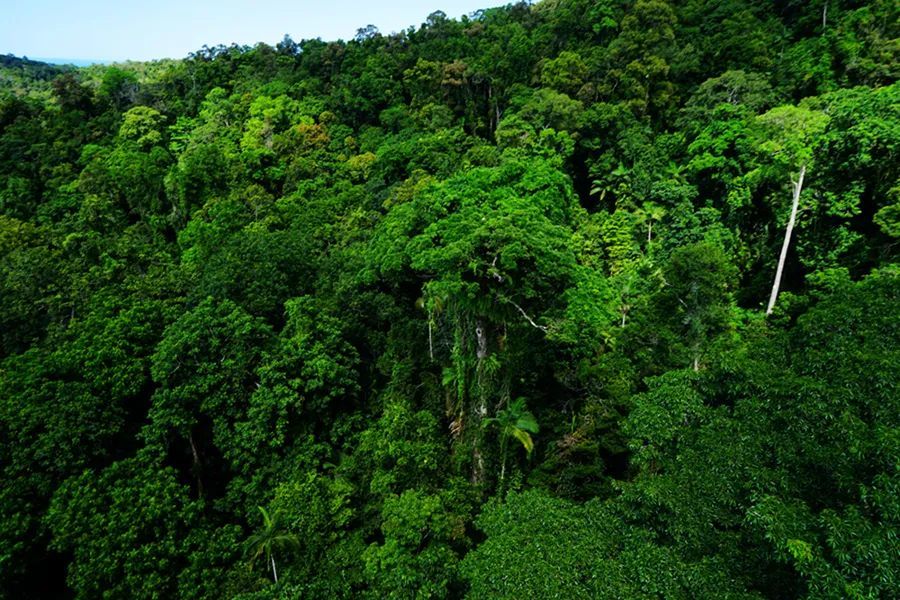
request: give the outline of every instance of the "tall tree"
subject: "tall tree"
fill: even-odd
[[[827,126],[828,118],[823,112],[802,106],[782,106],[775,108],[760,116],[758,120],[767,138],[761,145],[761,149],[769,154],[776,169],[788,172],[792,191],[792,203],[770,296],[766,310],[767,315],[772,313],[778,297],[783,272],[800,203],[800,199],[806,174],[813,166],[817,139]]]

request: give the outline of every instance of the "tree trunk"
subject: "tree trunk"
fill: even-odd
[[[793,191],[793,199],[791,212],[787,226],[775,277],[766,313],[768,316],[772,312],[778,296],[784,265],[787,255],[799,205],[799,201],[806,169],[806,167],[802,165],[797,181],[792,181]]]
[[[488,355],[488,345],[487,332],[482,321],[478,320],[476,324],[476,355],[477,359],[476,374],[476,389],[478,393],[477,405],[473,407],[474,413],[473,423],[477,428],[472,441],[472,451],[473,461],[472,482],[479,485],[484,479],[484,459],[481,452],[482,435],[480,426],[487,414],[487,403],[482,379],[483,373],[483,361]]]
[[[488,83],[487,88],[487,97],[488,117],[489,133],[493,134],[496,129],[493,117],[493,108],[492,87],[490,83]]]
[[[271,565],[273,573],[274,583],[278,584],[277,572],[274,558],[274,554],[270,556]]]
[[[507,459],[505,434],[502,430],[500,433],[501,437],[501,462],[500,483],[502,484],[505,478],[506,463]]]
[[[192,453],[193,463],[192,469],[194,473],[197,483],[197,487],[198,499],[204,496],[204,490],[201,477],[201,473],[202,465],[198,450],[193,437],[192,432],[189,432],[189,441]]]
[[[488,356],[487,341],[487,334],[481,321],[477,321],[476,330],[477,345],[476,354],[479,363]]]
[[[484,478],[484,459],[477,445],[477,440],[473,449],[473,464],[471,480],[473,484],[480,485]]]

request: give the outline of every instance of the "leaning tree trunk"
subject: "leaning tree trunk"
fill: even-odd
[[[274,555],[271,555],[270,558],[273,575],[275,585],[276,584],[278,583],[278,579],[277,575],[276,566],[274,558]]]
[[[793,191],[793,198],[791,212],[787,226],[774,281],[766,313],[768,316],[772,312],[778,296],[783,270],[789,248],[792,232],[795,224],[806,167],[802,165],[797,181],[792,181]]]

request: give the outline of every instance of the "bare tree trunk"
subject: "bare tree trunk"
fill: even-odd
[[[493,134],[496,129],[494,122],[492,106],[493,102],[492,95],[492,87],[490,83],[488,83],[487,88],[488,117],[489,133]]]
[[[274,558],[274,554],[270,556],[271,565],[273,573],[274,583],[276,583],[277,585],[278,580],[275,562]]]
[[[477,440],[476,444],[473,448],[473,464],[471,480],[473,484],[481,484],[484,478],[484,469],[485,471],[484,459],[477,445]]]
[[[191,432],[189,432],[189,441],[192,453],[193,463],[193,469],[197,483],[197,487],[198,499],[204,496],[204,490],[201,475],[202,464],[200,458],[198,450]]]
[[[501,438],[500,450],[501,452],[501,462],[500,483],[502,484],[505,478],[506,464],[507,460],[506,443],[506,439],[505,434],[501,428],[500,434]]]
[[[802,165],[797,181],[792,181],[793,193],[793,199],[791,212],[787,226],[775,277],[766,313],[768,316],[772,312],[778,296],[784,265],[787,255],[799,205],[799,201],[806,169],[806,167]]]

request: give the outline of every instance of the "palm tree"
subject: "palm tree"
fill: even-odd
[[[666,212],[664,208],[652,202],[645,202],[640,209],[636,211],[637,222],[642,225],[647,223],[647,236],[648,248],[652,238],[652,229],[654,221],[659,221],[665,216]]]
[[[274,554],[275,550],[299,549],[300,543],[296,536],[285,532],[280,519],[280,513],[276,513],[273,518],[264,507],[259,506],[258,508],[263,518],[263,529],[249,538],[245,543],[245,552],[254,552],[250,562],[251,569],[256,559],[265,554],[266,563],[271,567],[274,581],[277,585],[278,579]]]
[[[533,450],[534,444],[530,434],[537,434],[540,428],[534,416],[527,408],[524,398],[519,397],[505,409],[498,411],[496,417],[483,419],[482,426],[487,427],[496,423],[500,430],[501,471],[500,478],[501,483],[505,476],[507,443],[510,438],[514,438],[520,442],[529,456]]]

